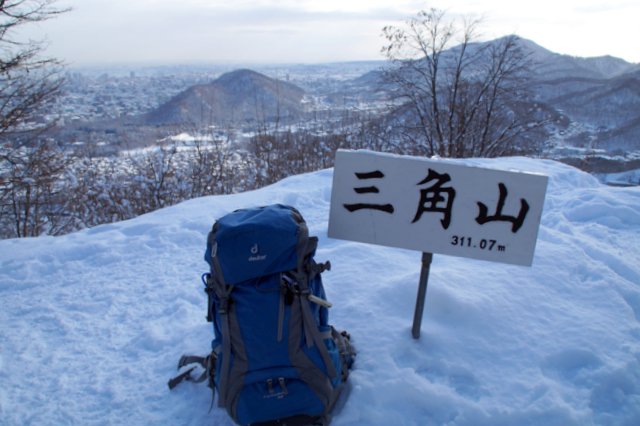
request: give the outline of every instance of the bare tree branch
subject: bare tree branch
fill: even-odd
[[[446,157],[485,156],[497,156],[511,153],[515,140],[524,132],[537,126],[531,124],[534,119],[514,110],[516,104],[527,100],[527,92],[523,89],[527,80],[529,60],[522,52],[516,36],[509,36],[490,43],[481,44],[474,42],[480,21],[476,19],[466,19],[461,23],[448,19],[443,11],[432,9],[420,13],[400,27],[385,27],[383,31],[388,43],[382,50],[392,65],[385,76],[394,86],[396,94],[402,97],[413,111],[413,118],[405,113],[397,125],[405,126],[412,143],[423,146],[428,155],[437,155]]]

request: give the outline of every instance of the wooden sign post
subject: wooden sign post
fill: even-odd
[[[437,160],[364,151],[339,150],[336,155],[329,222],[329,237],[415,250],[422,252],[422,267],[412,333],[415,339],[419,337],[432,253],[437,253],[511,264],[528,266],[532,264],[548,178],[537,174],[489,169],[463,165],[459,161]]]
[[[422,253],[422,263],[415,309],[412,330],[412,335],[414,339],[418,339],[420,336],[420,332],[426,296],[429,275],[433,254],[431,253]]]

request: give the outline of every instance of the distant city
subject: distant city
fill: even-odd
[[[71,68],[66,73],[64,90],[47,117],[47,121],[57,119],[61,125],[107,119],[115,119],[140,115],[160,106],[181,92],[195,85],[210,83],[226,72],[241,68],[250,68],[274,78],[290,82],[313,92],[329,89],[332,84],[359,77],[369,71],[384,66],[384,61],[361,62],[309,65],[229,65],[210,65],[138,67],[133,66],[129,67],[122,66],[86,68]]]

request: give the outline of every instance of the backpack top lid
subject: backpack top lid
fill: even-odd
[[[268,206],[237,210],[218,219],[208,237],[205,258],[214,272],[213,263],[216,256],[226,284],[233,285],[244,281],[273,273],[295,269],[298,265],[299,257],[303,256],[308,237],[308,229],[301,215],[294,207],[278,204]]]

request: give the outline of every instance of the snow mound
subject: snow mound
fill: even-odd
[[[331,260],[334,269],[324,275],[326,291],[332,303],[331,323],[350,332],[359,353],[350,379],[354,387],[344,408],[334,417],[333,425],[640,425],[640,189],[606,187],[589,175],[554,161],[511,158],[490,160],[459,160],[462,164],[547,174],[550,179],[533,267],[529,268],[434,255],[420,340],[412,340],[410,330],[420,269],[420,253],[329,239],[327,233],[332,170],[292,177],[255,192],[196,199],[124,222],[106,225],[64,236],[0,241],[0,425],[206,424],[232,425],[226,413],[216,407],[209,413],[210,394],[206,386],[187,383],[170,392],[166,385],[182,352],[206,354],[213,333],[205,318],[206,301],[199,275],[207,270],[203,257],[207,233],[215,219],[232,210],[278,202],[298,207],[309,224],[311,233],[320,237],[318,260]]]

